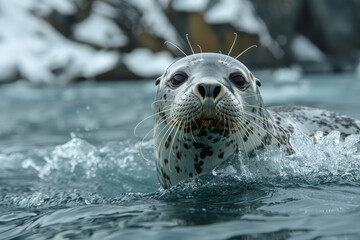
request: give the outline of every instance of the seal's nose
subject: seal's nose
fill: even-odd
[[[217,83],[200,83],[196,85],[194,91],[197,96],[202,100],[205,100],[205,98],[211,98],[215,100],[216,99],[220,96],[223,89],[222,90],[223,86]]]

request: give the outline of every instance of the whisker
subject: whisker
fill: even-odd
[[[248,128],[244,122],[243,124],[239,123],[235,123],[238,124],[240,128],[242,128],[243,131],[246,132],[245,135],[251,142],[255,150],[257,160],[260,161],[258,155],[258,150],[257,146],[254,141],[252,136],[247,129],[251,129],[249,128]],[[246,133],[249,135],[248,137],[246,134]],[[244,124],[245,124],[245,126],[243,125]]]
[[[252,94],[254,95],[251,95],[247,96],[241,98],[244,99],[257,96],[263,96],[260,94]]]
[[[258,127],[260,128],[270,135],[278,144],[282,146],[282,144],[279,140],[279,139],[274,136],[271,132],[259,125],[254,122],[252,123],[254,124]],[[250,121],[250,122],[252,121],[245,116],[242,117]],[[244,114],[247,114],[247,112],[244,112]]]
[[[171,134],[175,128],[176,126],[175,124],[171,124],[170,126],[162,138],[159,145],[160,147],[160,152],[162,152],[164,147],[165,147],[166,142],[163,142],[164,139],[168,139]],[[169,149],[169,154],[171,153],[171,149]],[[161,165],[163,166],[162,163],[161,161]],[[169,161],[170,163],[170,158]],[[170,142],[169,143],[170,145]]]
[[[220,49],[219,51],[220,55],[219,56],[219,61],[222,62],[224,61],[221,59],[222,55],[222,51]]]
[[[140,121],[134,128],[134,134],[137,138],[138,137],[136,133],[137,128],[145,121],[155,116],[165,112],[168,111],[172,110],[170,109],[168,110],[164,110],[151,115]]]
[[[175,157],[177,155],[174,152],[173,146],[176,138],[177,133],[180,127],[180,126],[179,124],[177,129],[178,130],[176,130],[171,143],[170,148],[169,155],[169,159],[168,168],[171,173],[172,171],[170,166],[171,162],[171,154],[172,152]]]
[[[152,108],[154,104],[160,102],[175,102],[175,100],[166,100],[160,99],[162,100],[157,100],[153,102],[152,102],[151,106]],[[165,107],[167,107],[166,105]]]
[[[161,122],[157,123],[157,128],[163,123],[166,121],[169,121],[161,130],[155,138],[157,139],[160,135],[166,128],[170,123],[171,125],[173,121],[175,121],[173,116],[169,116],[171,115],[169,113],[167,116],[167,119],[163,119]],[[155,145],[155,147],[159,147],[157,146]]]
[[[199,47],[201,55],[201,59],[203,59],[203,54],[202,49],[200,45],[196,45]]]
[[[255,116],[256,116],[263,119],[267,121],[274,126],[281,130],[286,136],[287,137],[288,137],[286,132],[284,128],[280,127],[278,124],[274,123],[271,119],[267,119],[265,118],[254,114],[254,117]],[[253,114],[253,113],[248,112],[249,114]],[[264,109],[266,108],[260,107],[258,107]],[[252,106],[255,107],[257,106]],[[251,106],[250,104],[249,106]]]
[[[179,145],[178,145],[180,157],[181,155],[181,142],[183,130],[183,128],[180,128],[179,138],[178,139]]]
[[[172,120],[170,117],[169,121],[162,129],[156,137],[157,138],[159,137],[162,132],[166,129],[166,130],[159,143],[160,152],[162,151],[162,147],[161,146],[165,137],[173,126],[177,126],[173,123],[176,121],[173,117]]]
[[[189,142],[188,138],[188,134],[184,129],[184,136],[185,134],[186,132],[186,141],[185,140],[184,138],[183,141],[186,142],[187,146],[188,147],[188,151],[189,149],[191,153],[192,152]],[[186,129],[187,129],[189,125],[188,126],[189,122],[191,124],[189,120],[188,122],[188,116],[186,116],[185,130]],[[191,130],[191,127],[190,128]]]
[[[197,58],[191,44],[189,39],[189,35],[187,32],[186,37],[188,44],[189,45],[192,52],[195,56],[196,60]]]
[[[224,61],[226,62],[227,58],[229,57],[231,52],[232,52],[234,46],[237,39],[237,34],[235,31],[234,35],[235,33],[235,37],[230,49],[227,55],[227,56]]]
[[[268,150],[266,145],[258,135],[250,128],[245,125],[245,128],[246,126],[248,130],[249,129],[252,133],[262,144],[266,150]],[[245,118],[244,120],[241,116],[239,119],[244,125],[245,123]],[[252,124],[250,125],[254,126],[253,122],[250,121],[249,124]]]
[[[186,55],[184,56],[190,60],[188,57],[188,55],[179,47],[175,44],[169,41],[165,41],[164,44],[167,45],[165,44],[170,44],[176,48],[183,54]]]
[[[223,132],[222,137],[224,137],[226,128],[225,129],[226,121],[226,116],[224,112],[223,116],[224,114],[224,128]],[[229,130],[230,132],[230,127]]]
[[[194,142],[198,143],[197,142],[194,136],[192,129],[192,124],[191,123],[193,122],[190,122],[190,130],[192,137],[194,141]]]
[[[275,126],[281,130],[286,136],[288,138],[287,134],[285,130],[286,129],[284,129],[275,123],[270,119],[262,118],[267,121],[271,124]],[[247,104],[245,104],[245,106],[256,107],[264,110],[267,111],[266,108],[259,106]],[[261,116],[255,115],[256,116],[260,117]],[[248,113],[250,113],[249,111]]]
[[[233,59],[230,63],[231,63],[237,59],[243,54],[252,48],[256,47],[255,48],[258,46],[257,45],[253,45],[249,47],[242,52]]]
[[[221,121],[220,117],[217,124],[215,127],[216,129],[218,127],[221,122]]]
[[[140,153],[143,159],[147,160],[145,161],[151,161],[145,157],[142,150],[142,145],[147,136],[156,128],[154,127],[145,135],[140,144]]]
[[[240,137],[240,132],[239,128],[233,125],[233,126],[236,130],[235,132],[238,138],[239,139],[244,151],[245,151],[246,156],[248,161],[248,165],[250,162],[249,158],[245,144],[241,136]]]
[[[194,119],[194,117],[192,113],[192,118],[194,122],[197,127],[198,129],[199,127]]]
[[[163,120],[162,122],[161,120],[161,123],[154,127],[149,131],[147,133],[143,138],[140,144],[140,153],[143,158],[148,161],[151,161],[145,157],[142,150],[142,145],[145,140],[150,133],[160,126],[160,124],[161,124],[165,121],[167,120]]]
[[[264,122],[265,121],[269,122],[269,123],[277,128],[285,134],[287,141],[289,141],[288,135],[287,134],[285,130],[286,129],[284,129],[275,123],[270,119],[267,119],[263,117],[257,115],[249,112],[247,111],[245,111],[243,112],[249,115],[255,117],[253,118],[258,118],[260,120]]]

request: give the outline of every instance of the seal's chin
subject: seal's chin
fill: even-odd
[[[225,128],[223,123],[220,119],[213,117],[215,118],[204,117],[202,117],[195,120],[195,122],[196,126],[201,127],[213,127],[221,129]]]
[[[209,118],[203,118],[199,119],[196,121],[197,125],[202,126],[214,126],[219,125],[220,121],[220,120]]]

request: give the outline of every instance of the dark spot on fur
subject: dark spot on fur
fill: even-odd
[[[202,171],[201,165],[202,166],[204,162],[203,161],[199,161],[201,162],[194,164],[195,169],[198,174],[200,174]]]
[[[221,159],[223,159],[224,155],[224,152],[222,152],[217,156]]]
[[[180,171],[180,167],[178,166],[175,167],[177,172],[178,174]]]
[[[215,138],[214,138],[212,142],[212,143],[216,143],[220,141],[222,139],[219,137]]]
[[[196,142],[193,142],[194,147],[197,149],[205,147],[205,144]]]
[[[208,132],[206,129],[202,128],[201,128],[200,132],[196,135],[199,137],[202,137],[207,136]]]
[[[202,149],[200,153],[200,158],[203,159],[207,156],[212,156],[213,154],[212,148],[210,147],[206,147],[202,148]]]

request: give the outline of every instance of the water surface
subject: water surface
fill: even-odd
[[[134,125],[152,113],[150,106],[154,98],[155,88],[153,81],[106,83],[84,83],[62,87],[35,87],[23,82],[0,86],[0,239],[224,239],[360,239],[360,157],[354,146],[360,138],[354,134],[344,141],[340,140],[338,131],[324,137],[320,132],[316,135],[317,143],[305,136],[299,135],[292,136],[291,140],[297,151],[294,156],[284,156],[274,148],[260,153],[262,161],[249,165],[241,156],[232,159],[209,174],[186,181],[168,190],[161,189],[157,181],[154,163],[143,159],[138,152],[142,138],[152,127],[152,120],[145,121],[138,130],[136,138],[133,133]],[[319,107],[340,112],[360,119],[360,82],[351,75],[325,75],[319,76],[306,76],[299,81],[283,83],[272,79],[263,79],[262,93],[266,104],[292,104]],[[146,158],[153,159],[152,139],[151,135],[142,142]]]

